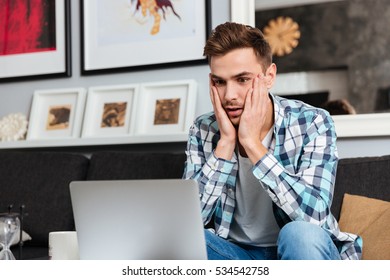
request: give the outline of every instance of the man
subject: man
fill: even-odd
[[[335,219],[330,213],[337,163],[336,136],[333,121],[326,111],[309,106],[301,102],[281,98],[268,93],[276,78],[276,66],[272,61],[271,49],[260,30],[244,25],[228,22],[218,26],[212,33],[205,46],[204,53],[208,58],[210,67],[210,95],[214,111],[197,118],[191,128],[186,152],[187,156],[184,178],[197,180],[199,185],[202,214],[205,225],[211,225],[212,229],[205,230],[208,254],[209,259],[360,259],[362,240],[358,236],[341,232]]]

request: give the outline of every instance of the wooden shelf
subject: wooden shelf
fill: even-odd
[[[188,133],[181,133],[179,134],[153,135],[121,136],[123,137],[109,137],[87,138],[54,139],[31,140],[9,141],[0,142],[0,149],[23,149],[57,147],[69,147],[92,146],[120,145],[137,144],[159,143],[180,142],[186,142],[188,139]]]

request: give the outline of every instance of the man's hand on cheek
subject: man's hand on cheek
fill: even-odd
[[[219,95],[218,90],[213,84],[212,80],[210,78],[210,96],[218,125],[220,132],[220,139],[215,150],[215,155],[220,158],[223,158],[229,160],[231,159],[236,145],[236,135],[237,133],[235,128],[231,122],[224,109],[221,102]]]
[[[268,91],[265,78],[262,75],[261,77],[257,76],[254,80],[253,88],[249,89],[246,96],[245,101],[245,105],[244,110],[241,116],[240,124],[238,134],[241,143],[250,139],[254,140],[256,139],[260,139],[262,129],[264,125],[267,111]]]
[[[257,149],[262,146],[261,141],[265,135],[264,127],[266,123],[267,111],[269,101],[266,79],[262,74],[262,76],[258,75],[254,80],[253,88],[249,89],[246,97],[244,110],[241,116],[240,123],[238,131],[238,138],[240,143],[248,154],[249,155],[251,149]]]

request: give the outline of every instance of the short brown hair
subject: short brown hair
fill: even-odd
[[[226,22],[226,23],[218,25],[212,32],[208,39],[204,48],[204,53],[210,64],[211,56],[222,56],[233,50],[241,48],[253,48],[262,66],[264,71],[272,64],[272,52],[270,46],[264,37],[263,33],[258,29],[247,25],[231,22]]]

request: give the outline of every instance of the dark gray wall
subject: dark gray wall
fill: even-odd
[[[348,68],[349,86],[348,99],[355,107],[359,113],[381,112],[390,111],[389,95],[390,79],[390,35],[389,31],[390,21],[390,0],[347,0],[343,1],[262,11],[256,12],[256,26],[262,29],[266,26],[269,20],[281,16],[288,16],[294,19],[300,26],[301,36],[298,47],[289,55],[282,57],[275,57],[274,60],[280,73],[303,71]]]

